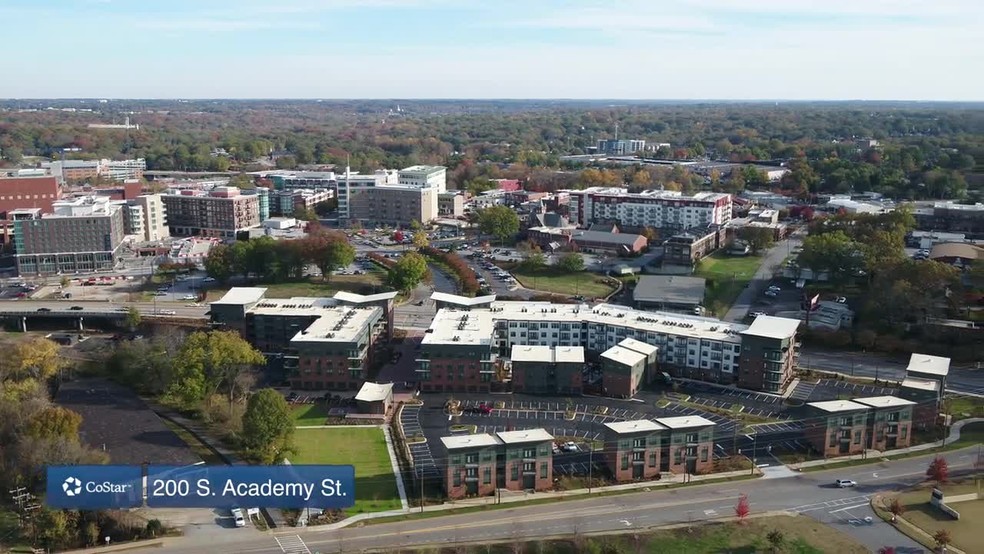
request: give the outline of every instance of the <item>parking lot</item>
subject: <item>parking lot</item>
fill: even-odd
[[[426,442],[408,445],[413,461],[415,473],[426,479],[441,479],[441,473],[437,466],[429,444]],[[420,414],[422,407],[418,405],[405,405],[401,413],[400,422],[406,437],[426,436],[420,423]],[[428,437],[428,441],[433,439]]]
[[[771,395],[719,386],[712,384],[689,381],[681,381],[678,387],[679,392],[691,395],[690,402],[718,409],[731,410],[735,405],[742,406],[742,413],[763,417],[779,419],[789,418],[787,414],[783,413],[783,404],[781,398]]]
[[[828,379],[821,379],[810,387],[807,401],[814,402],[819,401],[834,400],[842,398],[861,398],[897,394],[897,389],[870,384],[861,384],[838,380]],[[803,382],[797,388],[797,394]]]

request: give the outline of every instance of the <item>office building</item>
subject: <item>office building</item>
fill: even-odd
[[[117,181],[138,180],[143,178],[143,175],[146,170],[146,161],[142,158],[137,159],[113,161],[114,160],[102,160],[100,174],[106,178],[112,180]]]
[[[749,328],[741,332],[741,351],[739,372],[737,381],[739,387],[777,394],[781,394],[793,378],[795,367],[795,362],[798,357],[796,337],[800,320],[767,316],[758,316]]]
[[[408,175],[421,179],[412,179],[408,176],[405,182],[414,184],[402,184],[398,182],[398,175],[392,171],[378,171],[373,175],[361,175],[348,173],[341,177],[337,185],[339,219],[349,223],[358,223],[368,226],[379,224],[395,226],[404,226],[415,220],[421,223],[428,223],[437,217],[439,189],[437,183],[423,178],[427,176],[426,172],[412,172]],[[423,186],[430,182],[433,186]]]
[[[53,202],[51,214],[39,214],[36,218],[16,220],[14,224],[14,239],[17,270],[20,275],[50,275],[60,273],[88,272],[113,269],[116,264],[116,254],[125,237],[125,224],[123,206],[103,197],[86,197],[68,201]]]
[[[580,395],[582,391],[582,381],[585,364],[585,356],[583,347],[577,346],[558,347],[542,346],[526,346],[514,345],[511,350],[511,380],[514,393]]]
[[[984,234],[984,204],[980,203],[972,204],[961,204],[950,201],[936,203],[931,207],[923,208],[918,206],[914,212],[918,227],[925,230],[965,233],[975,235]]]
[[[661,451],[669,445],[663,442],[669,438],[668,428],[652,420],[634,420],[605,423],[603,458],[615,481],[620,483],[629,481],[653,479],[661,474]]]
[[[646,140],[602,139],[597,142],[597,151],[599,154],[616,155],[627,155],[645,151],[646,147]]]
[[[878,397],[854,398],[854,402],[868,407],[868,421],[867,426],[868,448],[879,451],[883,451],[909,447],[911,443],[914,402],[893,396],[880,396]]]
[[[9,212],[20,209],[40,209],[42,213],[50,213],[54,202],[61,198],[61,190],[55,177],[50,176],[24,177],[0,178],[0,219],[9,220]]]
[[[163,240],[170,236],[167,224],[166,209],[161,195],[157,194],[141,195],[126,201],[125,221],[127,235],[135,235],[139,241],[151,242]]]
[[[587,189],[564,191],[570,195],[569,220],[581,228],[596,223],[614,223],[620,226],[638,229],[649,227],[671,231],[681,231],[693,228],[706,228],[711,225],[723,226],[732,219],[732,200],[729,194],[703,192],[690,196],[684,196],[680,192],[654,190],[630,194],[626,188],[606,187],[591,187]]]
[[[863,453],[868,442],[866,437],[867,429],[868,406],[849,400],[828,401],[807,403],[809,410],[808,424],[804,431],[804,435],[813,448],[824,457],[844,456]]]
[[[669,438],[666,442],[668,446],[665,452],[666,461],[662,464],[667,470],[675,473],[698,474],[710,473],[713,467],[714,431],[714,423],[708,419],[695,415],[659,418],[657,422],[668,429]]]
[[[723,322],[715,319],[664,312],[646,312],[615,305],[554,304],[547,302],[497,301],[487,297],[479,305],[468,306],[470,298],[454,303],[441,296],[444,302],[425,334],[418,360],[417,374],[424,392],[486,392],[493,379],[500,359],[511,355],[513,346],[583,346],[589,360],[628,338],[658,349],[656,360],[672,375],[733,384],[738,376],[744,342],[752,344],[755,360],[771,353],[770,346],[788,345],[787,355],[792,359],[798,321],[770,317],[757,327]],[[760,362],[756,369],[750,357],[747,382],[751,381],[751,373],[767,371]],[[752,334],[744,333],[754,327]]]
[[[245,195],[236,187],[216,187],[208,192],[188,190],[162,195],[167,215],[167,222],[170,234],[176,236],[197,236],[235,239],[237,234],[260,225],[259,200],[258,195]]]

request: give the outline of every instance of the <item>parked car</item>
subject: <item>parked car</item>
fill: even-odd
[[[578,452],[579,449],[576,443],[571,441],[568,441],[561,446],[561,450],[565,452]]]
[[[85,309],[81,306],[73,306],[69,308],[71,309],[69,310],[78,311]]]
[[[756,318],[760,316],[763,316],[768,315],[764,312],[758,311],[757,312],[753,312],[749,314],[751,318]]]
[[[207,283],[211,283],[216,281],[216,279],[212,277],[205,277],[207,278],[203,279],[203,282]]]
[[[292,402],[296,401],[299,397],[299,395],[295,392],[291,392],[287,397],[287,402]]]
[[[840,296],[842,297],[837,297],[836,302],[839,303],[843,304],[847,302],[847,301],[846,297]]]
[[[237,507],[231,508],[231,514],[234,521],[236,527],[246,527],[245,518],[242,510]]]
[[[486,414],[490,414],[493,410],[492,406],[482,403],[484,404],[480,404],[475,408],[477,411],[477,413]]]
[[[839,479],[835,481],[835,485],[840,488],[849,488],[856,487],[857,483],[852,480]]]
[[[40,308],[36,311],[39,312],[49,312],[52,310],[49,308]]]

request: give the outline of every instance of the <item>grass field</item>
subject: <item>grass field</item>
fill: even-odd
[[[292,406],[291,411],[296,426],[310,426],[325,425],[325,420],[328,416],[328,411],[323,403],[319,402],[311,404],[304,404]]]
[[[570,273],[564,273],[549,267],[533,272],[517,267],[510,270],[522,286],[529,289],[565,295],[580,295],[589,298],[604,298],[616,290],[616,285],[606,283],[612,279],[600,275],[588,272]]]
[[[375,427],[353,427],[347,428],[307,429],[295,429],[295,442],[298,452],[291,457],[291,462],[297,464],[319,464],[354,465],[356,478],[356,499],[355,506],[344,511],[349,515],[398,509],[402,507],[389,455],[382,430]]]
[[[705,294],[705,307],[709,309],[716,315],[720,316],[724,315],[758,270],[762,262],[762,258],[757,256],[730,256],[723,252],[719,251],[705,258],[699,263],[695,276],[707,279],[707,288]]]
[[[313,297],[328,297],[339,291],[344,291],[356,293],[363,293],[366,287],[382,287],[385,275],[380,271],[369,271],[362,275],[333,275],[327,283],[323,282],[320,277],[304,281],[266,284],[258,282],[255,286],[267,289],[266,298]],[[229,289],[213,289],[208,292],[207,300],[212,301],[222,297]]]
[[[954,420],[965,419],[975,417],[984,417],[984,400],[975,397],[961,396],[950,396],[945,399],[946,412],[952,415]]]
[[[502,554],[519,552],[545,554],[573,554],[585,552],[626,552],[657,554],[667,553],[682,554],[706,554],[723,552],[744,553],[773,552],[766,535],[776,529],[784,536],[780,551],[784,554],[818,554],[830,552],[841,554],[862,554],[870,551],[842,532],[821,524],[805,516],[780,516],[766,519],[752,519],[741,525],[734,523],[695,525],[689,529],[685,528],[659,530],[647,533],[636,533],[602,536],[582,537],[578,540],[544,541],[534,543],[487,545],[466,548],[450,547],[430,551],[442,554],[465,552],[473,554]]]
[[[965,552],[984,552],[984,535],[978,527],[984,519],[984,500],[961,502],[949,505],[960,514],[960,520],[954,520],[929,504],[931,486],[918,490],[901,494],[899,498],[906,508],[903,518],[931,535],[941,529],[949,531],[953,542],[953,546]],[[978,488],[974,483],[941,486],[946,496],[977,492]]]

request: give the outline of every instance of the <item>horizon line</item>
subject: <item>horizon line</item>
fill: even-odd
[[[519,102],[614,102],[715,103],[916,103],[984,103],[984,99],[942,99],[892,99],[888,98],[874,99],[854,98],[832,99],[736,98],[647,98],[529,97],[297,97],[125,97],[100,96],[66,96],[62,97],[14,97],[0,98],[0,102],[27,101],[137,101],[306,101],[310,102],[373,101],[441,101],[445,102],[482,101]]]

